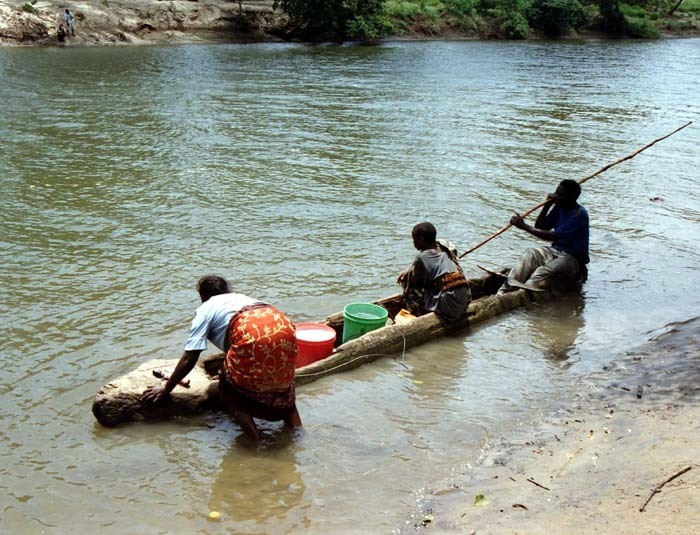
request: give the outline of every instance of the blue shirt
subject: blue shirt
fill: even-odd
[[[220,350],[225,350],[225,339],[230,320],[241,308],[262,302],[242,294],[229,293],[213,296],[198,307],[191,325],[189,335],[185,345],[185,350],[205,350],[207,346],[207,340],[211,342]]]
[[[547,215],[544,222],[544,230],[554,230],[555,238],[552,247],[558,250],[575,256],[581,264],[589,264],[589,217],[585,208],[578,204],[576,204],[570,211],[566,212],[555,206],[550,211]]]

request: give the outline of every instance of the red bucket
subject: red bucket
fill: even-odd
[[[308,322],[295,324],[299,352],[296,367],[299,368],[328,357],[332,353],[336,337],[336,331],[331,327],[325,324]]]

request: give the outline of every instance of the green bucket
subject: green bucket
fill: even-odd
[[[350,303],[344,307],[343,315],[344,319],[342,342],[343,343],[359,337],[368,332],[385,326],[388,318],[388,311],[380,306],[368,303]]]

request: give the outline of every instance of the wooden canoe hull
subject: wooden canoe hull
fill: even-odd
[[[488,295],[501,283],[494,277],[470,280],[473,298],[467,309],[467,319],[460,325],[446,328],[435,314],[428,314],[406,323],[391,324],[340,345],[329,357],[300,368],[296,370],[296,385],[303,385],[332,374],[351,369],[386,356],[390,356],[462,329],[482,323],[491,318],[527,305],[535,298],[533,294],[520,290],[502,295]],[[191,415],[221,409],[218,393],[218,373],[223,360],[223,353],[200,360],[187,377],[190,381],[190,388],[178,386],[171,393],[170,400],[159,404],[141,403],[141,395],[145,389],[161,380],[154,377],[153,370],[173,370],[178,361],[174,359],[156,359],[147,361],[131,372],[108,383],[97,392],[92,407],[93,414],[101,425],[111,427],[128,422],[171,419],[181,416]],[[398,294],[376,302],[389,310],[391,316],[395,315],[401,305],[401,296]],[[342,312],[328,317],[325,321],[342,335]],[[541,299],[543,295],[537,294],[537,299]]]

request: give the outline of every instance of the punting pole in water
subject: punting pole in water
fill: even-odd
[[[649,143],[636,151],[605,166],[594,173],[578,181],[579,184],[583,184],[590,179],[623,162],[631,159],[648,148],[680,131],[693,123],[692,120],[672,132]],[[509,223],[498,231],[460,255],[461,258],[469,254],[508,230],[512,225]],[[522,214],[523,219],[543,206],[547,201],[545,200]]]

